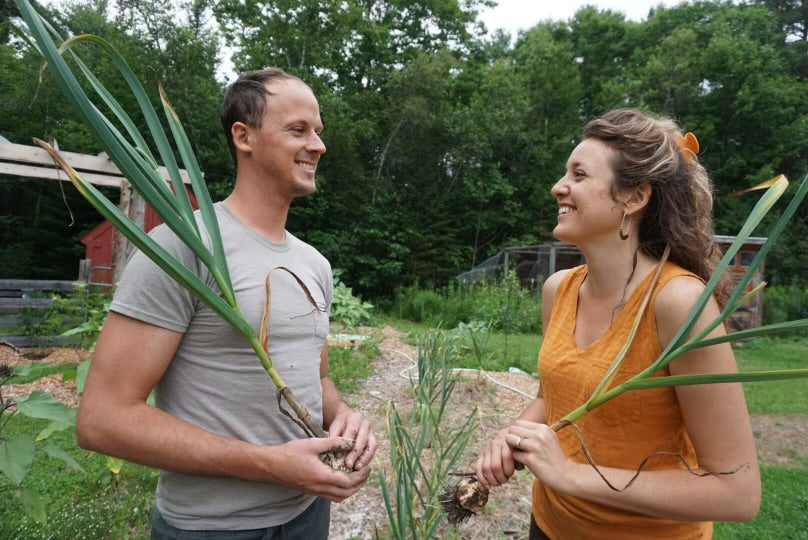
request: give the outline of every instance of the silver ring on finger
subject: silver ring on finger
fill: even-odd
[[[523,438],[522,437],[518,437],[518,439],[515,445],[516,448],[521,449],[521,444],[523,440]]]

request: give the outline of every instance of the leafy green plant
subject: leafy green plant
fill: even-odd
[[[60,336],[70,338],[76,336],[78,346],[85,349],[91,349],[97,340],[107,316],[111,300],[111,291],[96,292],[91,290],[88,285],[77,285],[77,290],[72,295],[78,296],[83,314],[83,321],[78,325],[63,331]]]
[[[362,300],[361,297],[354,295],[351,287],[346,286],[340,278],[343,272],[341,269],[333,269],[333,282],[334,286],[332,307],[331,308],[331,319],[347,328],[353,328],[362,324],[367,324],[371,322],[372,318],[372,314],[373,304]]]
[[[12,485],[0,486],[0,491],[8,489],[18,498],[26,512],[42,523],[47,521],[46,509],[42,498],[36,490],[22,485],[37,455],[42,453],[62,461],[75,470],[83,471],[82,467],[64,450],[48,442],[48,438],[55,433],[75,426],[74,412],[50,395],[38,390],[21,397],[3,397],[3,386],[16,377],[28,377],[34,369],[43,366],[43,364],[28,363],[12,367],[0,364],[0,472]],[[28,433],[8,435],[7,429],[16,415],[33,418],[48,420],[48,425],[35,436]]]
[[[427,539],[436,536],[442,521],[440,502],[445,478],[458,462],[475,428],[473,422],[477,408],[470,411],[466,420],[457,426],[447,426],[442,422],[456,381],[449,368],[453,363],[453,345],[445,333],[437,331],[425,336],[419,345],[417,362],[418,378],[412,382],[416,401],[409,415],[402,417],[395,403],[390,402],[387,409],[386,428],[390,443],[391,470],[388,476],[381,470],[379,479],[392,537],[397,540],[410,538]]]
[[[43,308],[29,308],[23,311],[23,318],[27,323],[24,329],[24,335],[35,337],[40,346],[52,346],[55,337],[67,338],[65,344],[88,349],[95,343],[108,311],[110,296],[108,291],[93,291],[88,285],[79,283],[75,285],[73,290],[65,294],[51,294],[49,304]]]
[[[60,462],[39,451],[22,485],[40,493],[47,510],[47,522],[41,522],[22,510],[16,499],[6,492],[7,496],[0,508],[0,538],[24,540],[59,539],[149,539],[150,517],[154,502],[154,492],[159,474],[157,469],[129,463],[122,471],[114,484],[103,482],[109,475],[105,455],[89,454],[77,446],[74,430],[65,430],[51,435],[48,440],[66,452],[82,465],[86,473],[80,475]],[[17,415],[8,427],[9,435],[40,432],[47,426],[48,421]]]

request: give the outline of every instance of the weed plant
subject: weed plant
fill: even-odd
[[[343,283],[340,276],[344,272],[340,269],[333,269],[333,298],[330,316],[332,321],[338,323],[345,329],[350,329],[360,325],[370,324],[374,321],[372,312],[374,305],[368,302],[362,300],[362,298],[354,294],[352,288]]]

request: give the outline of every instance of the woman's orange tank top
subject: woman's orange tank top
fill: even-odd
[[[653,270],[634,291],[603,335],[583,349],[578,348],[574,336],[579,289],[587,274],[586,265],[571,269],[559,285],[539,357],[539,370],[548,425],[553,423],[584,403],[590,396],[625,343],[653,276]],[[595,463],[602,466],[636,470],[646,457],[656,452],[671,452],[681,454],[691,467],[697,467],[695,452],[688,436],[674,389],[668,388],[629,391],[589,412],[576,421]],[[677,539],[709,539],[712,535],[712,522],[684,522],[658,518],[614,508],[575,497],[556,493],[536,480],[533,486],[533,513],[538,525],[553,540],[601,540],[605,538],[618,540]],[[618,384],[646,368],[661,354],[654,308],[654,302],[659,291],[674,277],[693,274],[672,263],[666,263],[632,343],[614,380]],[[571,426],[558,432],[567,455],[577,462],[586,463],[578,436]],[[674,456],[654,456],[642,470],[685,468]],[[655,376],[670,374],[666,368]]]

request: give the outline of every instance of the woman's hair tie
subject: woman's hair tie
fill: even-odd
[[[693,156],[697,155],[699,151],[699,144],[697,138],[692,132],[688,132],[684,135],[683,135],[677,131],[674,134],[675,141],[684,160],[688,165],[692,163]]]

